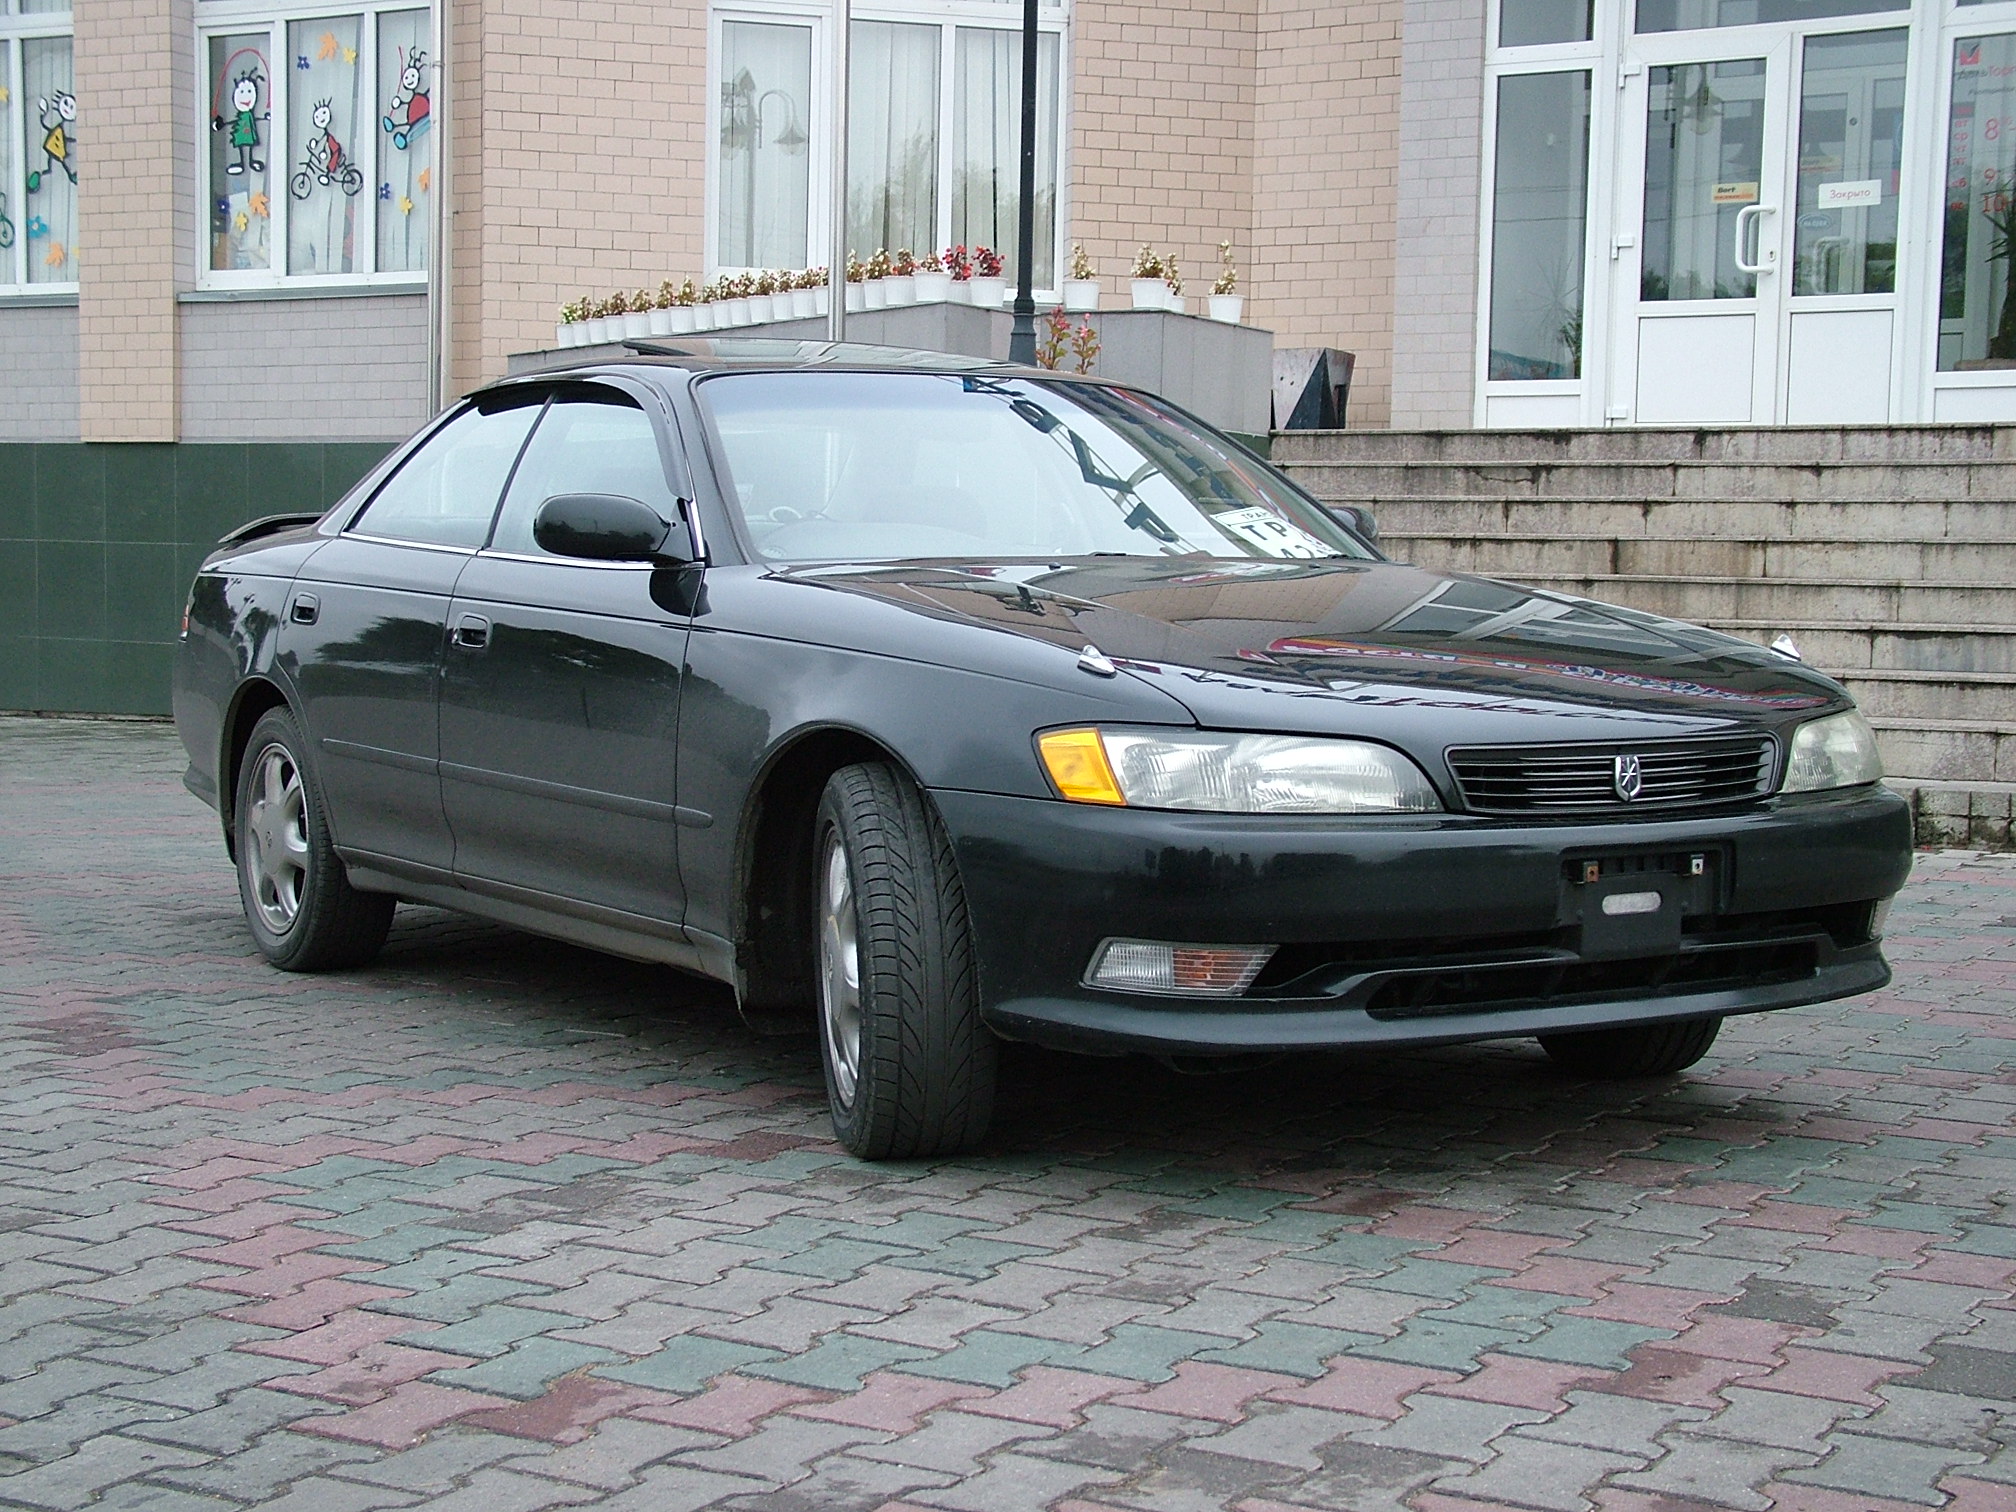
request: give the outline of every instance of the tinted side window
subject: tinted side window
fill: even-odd
[[[488,534],[500,491],[540,408],[535,403],[487,412],[472,407],[456,417],[408,457],[372,500],[352,529],[364,534],[405,541],[477,548]]]
[[[655,433],[647,415],[627,396],[612,394],[557,397],[542,419],[513,478],[490,545],[497,551],[544,555],[533,539],[532,525],[540,507],[551,496],[566,493],[608,493],[646,502],[667,520],[678,520],[679,510],[673,490],[667,482]]]

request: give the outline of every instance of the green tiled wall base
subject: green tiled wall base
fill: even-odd
[[[322,510],[390,449],[388,443],[0,444],[0,709],[133,714],[169,713],[169,660],[185,596],[197,563],[222,534],[249,519],[273,513]]]

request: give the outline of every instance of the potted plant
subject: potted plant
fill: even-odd
[[[1243,296],[1237,293],[1238,273],[1232,257],[1230,240],[1220,241],[1220,271],[1211,288],[1208,307],[1211,320],[1239,324],[1243,311]]]
[[[1133,309],[1151,310],[1168,308],[1168,286],[1165,280],[1165,263],[1150,245],[1144,243],[1136,253],[1131,273],[1130,296]]]
[[[952,278],[938,254],[929,252],[917,261],[914,275],[916,298],[919,303],[944,302],[950,299]]]
[[[887,293],[885,281],[893,269],[886,249],[878,248],[867,261],[864,268],[864,306],[869,309],[882,308],[887,305]]]
[[[750,276],[750,319],[753,324],[767,323],[774,318],[774,294],[776,287],[775,275],[768,270],[760,270]]]
[[[810,280],[810,270],[797,270],[779,274],[781,288],[774,302],[781,316],[788,310],[789,319],[809,318],[816,313],[814,293]]]
[[[556,327],[555,344],[562,349],[581,345],[585,334],[585,298],[562,304],[558,309],[559,321]]]
[[[621,339],[641,339],[650,336],[651,314],[654,304],[654,297],[649,290],[639,289],[629,294],[626,299],[626,311],[620,335]]]
[[[850,313],[866,310],[866,265],[851,251],[847,258],[844,275],[846,310]]]
[[[892,307],[913,304],[917,299],[915,283],[916,259],[908,249],[899,249],[890,261],[890,271],[884,282],[887,304]]]
[[[670,303],[668,307],[668,334],[690,334],[695,328],[694,309],[698,295],[691,277],[685,279],[675,288],[671,287],[668,280],[665,288],[670,288]]]
[[[692,309],[693,317],[692,329],[696,332],[704,332],[714,328],[716,310],[713,302],[716,294],[716,284],[711,281],[700,286],[696,291]]]
[[[1183,280],[1178,260],[1172,256],[1163,260],[1163,279],[1166,289],[1164,308],[1174,313],[1186,313],[1187,307],[1183,292]]]
[[[717,324],[733,327],[750,324],[752,317],[750,297],[753,290],[753,280],[749,274],[745,273],[723,280],[722,308],[717,317]]]
[[[961,244],[945,250],[942,257],[944,267],[951,279],[950,299],[954,302],[970,303],[970,283],[972,276],[972,266],[968,249]]]
[[[1002,256],[984,244],[973,249],[973,275],[969,282],[969,298],[975,306],[988,309],[1000,309],[1007,295],[1007,283]]]
[[[806,270],[805,280],[811,287],[813,314],[822,317],[830,313],[831,295],[830,271],[826,266]]]
[[[1100,289],[1095,266],[1085,253],[1082,243],[1074,243],[1069,260],[1068,275],[1063,285],[1063,308],[1066,312],[1077,313],[1096,311],[1099,305]]]

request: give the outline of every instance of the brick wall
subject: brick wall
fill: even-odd
[[[0,307],[0,374],[6,375],[0,386],[0,441],[75,440],[79,438],[79,401],[77,351],[78,309],[73,306]]]
[[[80,136],[78,364],[81,430],[85,439],[113,441],[172,440],[176,437],[176,293],[186,266],[193,183],[186,144],[193,136],[193,0],[84,0],[75,8],[75,87],[88,128]]]
[[[1355,351],[1357,364],[1348,418],[1354,427],[1387,425],[1391,416],[1395,227],[1402,0],[1361,0],[1327,9],[1263,0],[1258,16],[1254,141],[1254,248],[1247,320],[1276,332],[1277,345],[1328,345]]]
[[[1466,428],[1472,423],[1475,382],[1483,87],[1482,73],[1487,21],[1486,0],[1406,0],[1399,125],[1399,190],[1395,230],[1393,426],[1405,428]]]
[[[181,306],[182,437],[194,441],[288,441],[399,440],[427,419],[425,300],[420,294],[326,299],[284,299],[191,303]]]

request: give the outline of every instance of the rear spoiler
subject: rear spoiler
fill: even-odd
[[[220,547],[238,545],[289,529],[315,524],[323,518],[322,513],[286,513],[261,517],[241,525],[219,538],[216,545]]]

